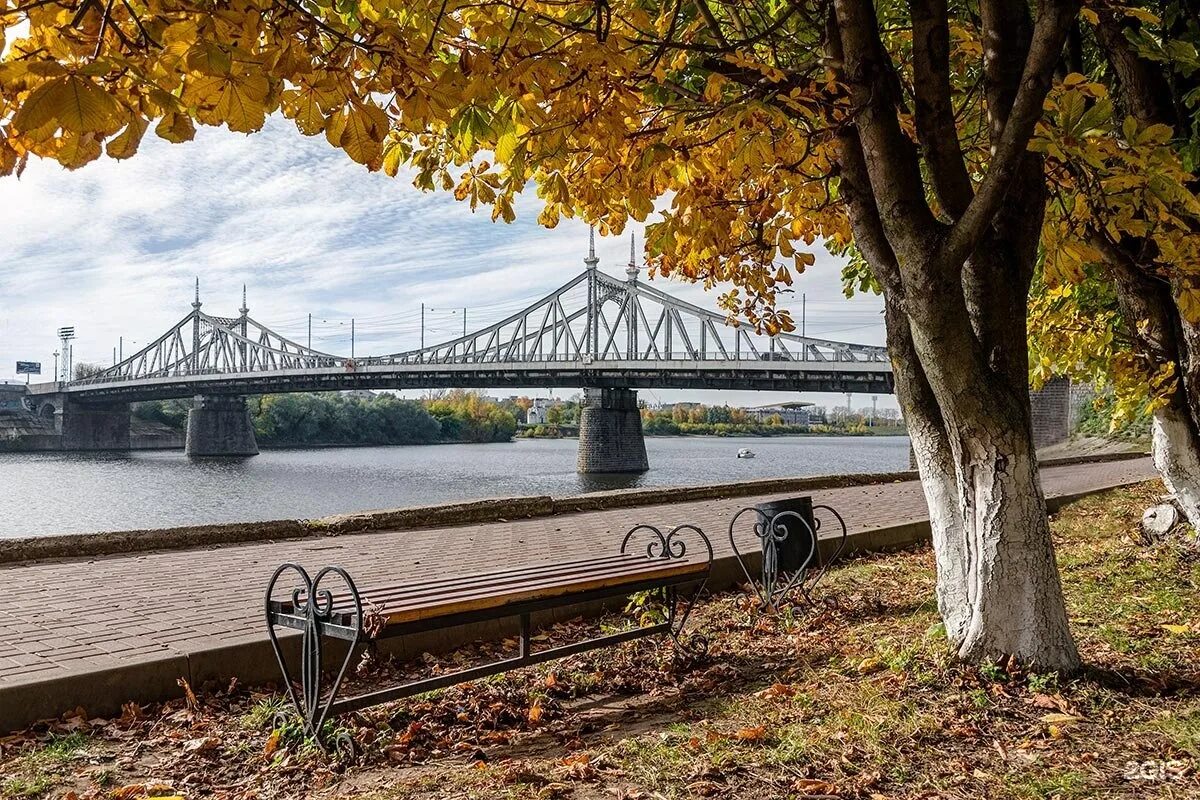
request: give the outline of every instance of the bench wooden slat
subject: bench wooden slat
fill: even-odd
[[[360,596],[373,602],[394,597],[442,592],[454,592],[481,584],[491,584],[506,579],[517,581],[553,574],[564,574],[574,567],[588,567],[594,565],[605,565],[620,562],[628,562],[630,555],[618,553],[604,556],[569,562],[549,562],[537,563],[509,570],[449,576],[432,579],[422,579],[410,583],[376,586],[360,591]],[[340,609],[353,606],[352,595],[347,591],[333,593],[334,606]]]
[[[508,587],[519,588],[524,585],[552,581],[569,583],[594,575],[621,573],[633,569],[645,570],[647,559],[636,559],[620,558],[597,563],[576,563],[556,564],[553,569],[488,573],[466,579],[461,582],[449,581],[437,586],[405,586],[373,587],[360,593],[364,600],[376,603],[409,604],[432,598],[437,599],[447,596],[458,596],[482,590],[498,590]],[[346,607],[352,607],[352,600],[346,598]]]
[[[647,581],[698,576],[708,569],[708,562],[667,560],[632,557],[626,562],[603,569],[582,570],[573,575],[544,575],[518,583],[481,584],[466,592],[457,591],[388,600],[377,593],[363,592],[364,598],[382,606],[381,616],[391,625],[492,608],[518,603],[564,596],[599,589],[616,588],[625,585],[633,585]],[[338,611],[353,611],[352,604],[336,606]]]
[[[601,563],[563,563],[555,565],[555,569],[532,573],[508,571],[482,574],[469,584],[461,585],[454,583],[433,590],[419,589],[413,593],[403,586],[369,588],[360,592],[364,602],[387,604],[388,609],[439,604],[449,599],[486,593],[502,593],[521,590],[527,587],[561,583],[566,586],[606,577],[622,581],[624,575],[658,575],[662,569],[672,566],[673,562],[626,556]],[[347,598],[342,602],[334,602],[337,611],[352,611],[353,599]]]

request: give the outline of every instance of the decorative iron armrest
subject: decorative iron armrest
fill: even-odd
[[[818,540],[818,547],[814,549],[818,559],[818,570],[809,584],[802,589],[807,599],[812,600],[811,594],[832,565],[838,560],[843,553],[847,544],[848,532],[845,521],[838,511],[829,505],[821,504],[813,506],[815,528],[814,533]],[[818,514],[819,510],[828,511],[834,518],[841,531],[837,536],[838,544],[832,555],[824,561],[820,553],[819,542],[822,525],[822,517]]]
[[[813,521],[812,525],[797,511],[785,510],[770,514],[758,507],[747,507],[738,511],[731,520],[729,527],[729,542],[738,563],[747,581],[757,596],[763,610],[776,612],[791,593],[797,591],[811,603],[813,592],[832,564],[840,557],[846,545],[847,529],[844,520],[836,510],[827,505],[812,505]],[[747,513],[753,513],[756,518],[752,531],[759,540],[762,559],[759,578],[751,577],[746,555],[738,547],[735,534],[738,520]],[[807,538],[809,546],[807,554],[801,563],[789,572],[781,568],[779,562],[779,549],[789,536],[797,533]],[[822,556],[820,533],[822,522],[818,510],[830,512],[841,528],[837,547],[828,560]],[[790,531],[788,523],[798,523]]]
[[[280,668],[289,697],[303,722],[305,732],[323,745],[321,732],[363,633],[363,603],[354,581],[343,568],[328,565],[311,578],[302,566],[286,562],[276,569],[268,584],[265,597],[265,607],[268,635]],[[322,638],[323,634],[349,641],[347,653],[326,697],[322,700]],[[300,684],[301,694],[296,693],[294,677],[288,667],[275,629],[277,625],[301,630]],[[320,585],[329,576],[336,576],[344,582],[354,609],[352,613],[335,611],[334,592]],[[289,601],[272,600],[272,596],[279,579],[287,572],[294,572],[300,583],[292,589]]]
[[[658,528],[644,523],[629,530],[623,539],[620,549],[621,554],[630,553],[630,546],[639,535],[646,540],[645,551],[646,558],[658,560],[681,561],[687,560],[688,554],[687,539],[693,536],[701,542],[705,549],[705,569],[698,579],[694,590],[684,600],[687,606],[680,611],[680,599],[677,586],[666,587],[669,632],[676,646],[676,653],[683,652],[693,659],[707,653],[708,643],[707,638],[700,634],[683,635],[684,628],[700,595],[706,587],[711,574],[715,553],[710,539],[699,527],[689,524],[677,525],[665,534]]]

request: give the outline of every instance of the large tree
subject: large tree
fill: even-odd
[[[1187,3],[1167,2],[1135,7],[1097,3],[1084,13],[1069,56],[1103,84],[1078,83],[1060,91],[1052,104],[1049,122],[1035,144],[1049,159],[1048,177],[1054,189],[1051,222],[1046,231],[1046,271],[1033,307],[1035,370],[1041,373],[1063,372],[1111,384],[1121,415],[1148,408],[1153,418],[1152,445],[1156,466],[1194,528],[1200,525],[1200,309],[1196,289],[1200,271],[1200,209],[1191,172],[1200,162],[1200,128],[1195,106],[1200,97],[1200,21]]]
[[[192,138],[194,121],[251,133],[276,109],[372,169],[414,168],[418,187],[440,187],[511,220],[514,196],[533,181],[544,203],[543,224],[579,214],[611,231],[652,216],[647,242],[654,271],[733,286],[722,298],[729,312],[769,332],[793,328],[780,293],[811,260],[802,247],[820,241],[851,256],[884,295],[890,354],[933,520],[939,604],[951,644],[967,660],[1012,656],[1048,668],[1073,668],[1079,661],[1067,624],[1031,439],[1027,386],[1026,299],[1038,265],[1050,184],[1044,150],[1029,149],[1037,126],[1047,124],[1046,100],[1056,74],[1073,87],[1082,81],[1063,56],[1079,12],[1077,0],[977,0],[951,5],[944,0],[368,0],[360,2],[143,0],[0,0],[6,31],[16,34],[0,68],[0,170],[19,171],[31,153],[75,168],[101,156],[130,157],[148,128],[172,142]]]

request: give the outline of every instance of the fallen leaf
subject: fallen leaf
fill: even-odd
[[[800,793],[811,795],[832,795],[837,793],[837,787],[833,784],[821,780],[804,778],[799,778],[793,784],[793,788]]]
[[[1058,694],[1050,695],[1035,693],[1030,701],[1034,705],[1040,708],[1051,709],[1055,709],[1065,714],[1070,714],[1070,708],[1065,698]]]
[[[281,737],[280,731],[276,730],[271,733],[266,742],[264,748],[264,755],[268,758],[272,756],[277,749],[279,745]]]
[[[868,657],[859,662],[856,668],[859,674],[866,675],[878,671],[884,667],[883,663],[879,658],[873,657]]]
[[[1162,624],[1161,627],[1169,633],[1176,635],[1186,635],[1191,633],[1192,631],[1191,627],[1187,625],[1169,624]]]
[[[190,740],[184,744],[184,751],[193,753],[200,752],[207,752],[217,748],[221,743],[221,739],[217,737],[204,737]]]
[[[734,734],[735,738],[742,741],[760,741],[766,738],[766,730],[765,726],[743,727]]]
[[[1063,713],[1049,713],[1041,717],[1042,721],[1052,725],[1067,726],[1082,721],[1086,717]]]
[[[199,704],[197,698],[192,689],[188,681],[181,677],[177,679],[177,683],[184,691],[187,708],[192,711],[197,710]]]

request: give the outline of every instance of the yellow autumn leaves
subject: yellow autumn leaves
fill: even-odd
[[[121,107],[106,91],[95,83],[91,77],[79,74],[64,74],[44,81],[31,91],[12,119],[12,123],[15,128],[35,135],[40,132],[75,134],[95,134],[103,136],[113,133],[121,127]]]

